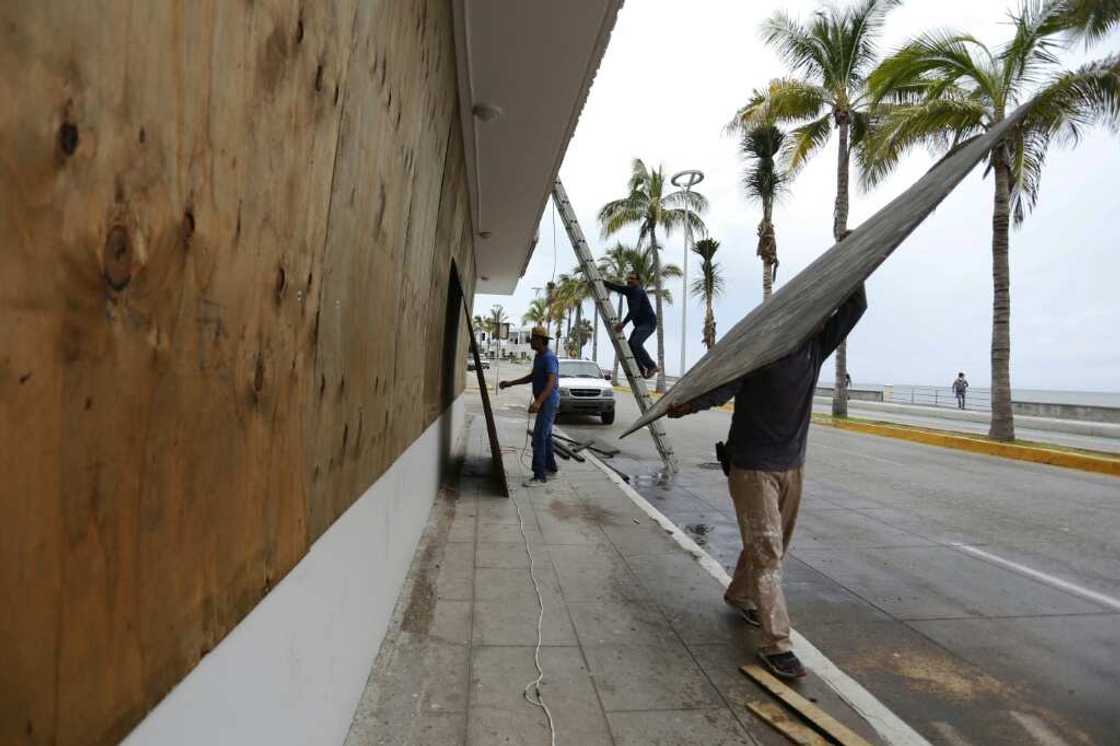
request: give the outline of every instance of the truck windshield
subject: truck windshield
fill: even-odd
[[[563,360],[559,362],[559,378],[588,378],[601,379],[603,375],[597,364],[586,361],[565,361]]]

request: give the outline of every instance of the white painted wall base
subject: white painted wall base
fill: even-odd
[[[124,741],[128,745],[266,744],[270,746],[343,743],[439,486],[440,426],[451,427],[452,442],[461,447],[463,404],[461,396],[314,544],[297,566],[155,707]]]

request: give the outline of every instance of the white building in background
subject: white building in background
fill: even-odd
[[[493,359],[500,357],[504,359],[523,360],[530,359],[534,354],[529,343],[532,326],[511,327],[510,326],[508,339],[494,339],[488,332],[481,330],[476,332],[480,353],[488,358]]]

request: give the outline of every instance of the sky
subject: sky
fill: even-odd
[[[819,3],[809,0],[692,0],[686,5],[668,0],[629,0],[623,8],[559,173],[596,257],[616,242],[634,243],[636,230],[601,239],[595,216],[604,202],[624,196],[632,159],[663,165],[667,174],[686,169],[701,169],[707,177],[697,188],[711,203],[704,217],[711,236],[721,242],[717,256],[728,288],[714,308],[720,336],[761,301],[761,262],[755,254],[760,207],[744,199],[736,141],[722,130],[752,90],[785,73],[779,58],[759,40],[759,25],[779,8],[806,19]],[[1116,216],[1120,201],[1120,135],[1096,128],[1073,149],[1051,147],[1038,207],[1011,236],[1012,386],[1018,388],[1120,392],[1120,258]],[[963,370],[976,387],[985,387],[990,378],[992,181],[978,167],[868,281],[869,312],[849,337],[848,365],[854,384],[947,384]],[[800,174],[774,215],[780,262],[776,290],[830,246],[836,163],[836,137]],[[995,47],[1010,35],[1006,14],[1013,0],[909,0],[889,15],[880,48],[888,53],[916,34],[950,25]],[[550,203],[542,216],[539,242],[514,295],[477,295],[474,308],[477,315],[500,303],[515,323],[554,273],[571,272],[577,261]],[[859,189],[853,172],[849,226],[853,229],[920,177],[934,163],[930,154],[915,150],[890,179],[868,194]],[[663,316],[668,374],[679,374],[682,316],[680,279],[669,285],[675,297]],[[702,357],[703,306],[691,297],[687,313],[686,368]],[[1064,55],[1069,66],[1120,50],[1120,35],[1116,34],[1087,52],[1079,46]],[[664,261],[682,264],[683,237],[679,232],[662,240]],[[607,365],[614,359],[609,340],[600,333],[598,360]],[[689,279],[699,271],[693,255]],[[831,362],[821,375],[831,381]],[[656,356],[654,336],[646,346]]]

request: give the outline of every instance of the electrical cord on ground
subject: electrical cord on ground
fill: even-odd
[[[537,677],[523,688],[523,696],[527,702],[541,709],[545,714],[549,729],[551,746],[556,746],[556,727],[551,711],[545,702],[540,687],[544,679],[544,672],[540,658],[543,641],[543,626],[544,610],[543,595],[535,573],[535,560],[526,534],[524,521],[518,502],[513,500],[519,523],[520,532],[529,561],[530,578],[537,596],[539,611],[537,626],[537,639],[534,652],[534,663],[538,673]],[[522,480],[526,479],[525,458],[530,447],[529,430],[532,415],[527,410],[523,445],[519,450],[518,462]],[[519,449],[502,449],[508,452],[514,452]]]

